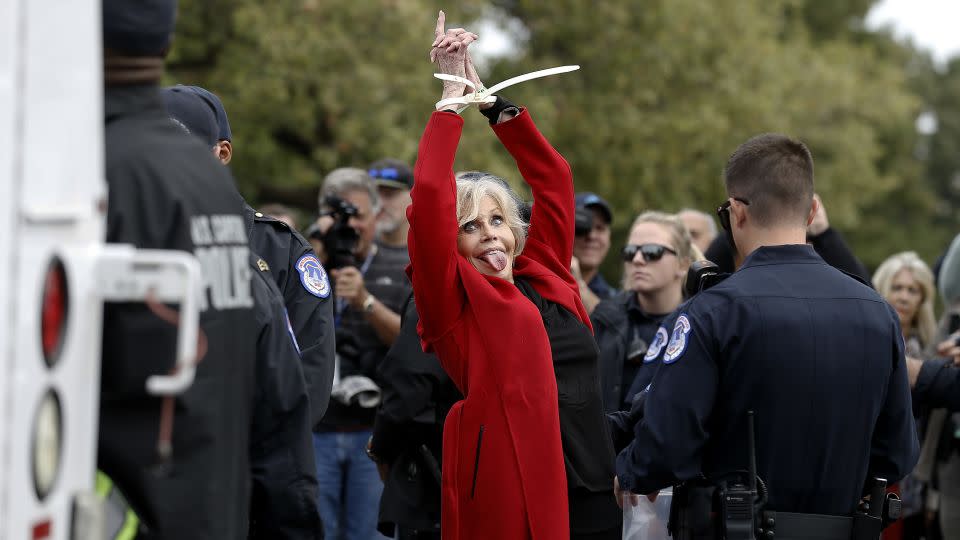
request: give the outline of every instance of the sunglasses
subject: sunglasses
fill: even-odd
[[[732,197],[719,206],[716,212],[722,228],[727,231],[730,231],[730,212],[731,200],[737,201],[745,205],[751,204],[748,200],[736,197]]]
[[[660,260],[666,252],[677,255],[676,251],[666,246],[650,243],[652,244],[629,244],[624,247],[622,251],[622,257],[625,262],[632,262],[639,251],[646,262],[654,262]]]

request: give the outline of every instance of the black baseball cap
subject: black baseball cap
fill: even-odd
[[[201,139],[210,149],[217,144],[219,131],[214,112],[206,101],[202,99],[199,95],[180,86],[162,88],[161,93],[167,112],[171,119],[187,132]]]
[[[104,47],[128,55],[142,57],[162,57],[169,48],[174,30],[177,6],[177,0],[103,0],[102,5],[102,30]]]
[[[606,220],[608,225],[612,223],[612,212],[610,206],[604,199],[592,192],[582,192],[576,194],[575,197],[576,206],[580,208],[595,208],[599,210]]]
[[[368,168],[368,173],[373,179],[377,186],[381,186],[408,190],[412,189],[414,182],[413,170],[404,162],[396,159],[386,158],[374,162]]]
[[[193,92],[203,99],[214,112],[218,129],[218,140],[223,140],[232,141],[232,134],[228,118],[220,98],[212,92],[204,88],[198,86],[182,85],[178,85],[174,88],[179,88],[185,91]]]

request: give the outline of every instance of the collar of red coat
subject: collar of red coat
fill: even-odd
[[[529,280],[536,290],[546,299],[557,303],[563,306],[580,319],[592,333],[593,329],[591,321],[577,295],[572,290],[561,285],[562,280],[542,264],[521,254],[515,261],[513,270],[514,276]],[[411,283],[413,282],[413,263],[406,265],[405,271]],[[494,277],[488,277],[488,279],[502,279]],[[463,259],[458,253],[458,258]],[[548,279],[552,277],[556,280]]]

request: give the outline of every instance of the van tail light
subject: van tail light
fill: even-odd
[[[65,336],[67,324],[69,304],[69,296],[68,285],[65,267],[59,259],[54,258],[49,265],[45,276],[41,308],[41,340],[44,359],[48,367],[52,367],[58,360]]]

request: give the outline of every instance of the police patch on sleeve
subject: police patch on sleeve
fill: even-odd
[[[653,341],[647,351],[643,359],[644,364],[654,361],[659,355],[668,341],[668,333],[665,327],[660,326],[657,331]]]
[[[679,359],[687,347],[691,326],[686,314],[681,314],[677,320],[665,352],[663,361],[666,365],[672,363]]]
[[[319,260],[312,254],[305,254],[296,262],[296,268],[300,276],[301,281],[305,289],[311,294],[320,298],[326,298],[330,295],[331,289],[327,274]]]

